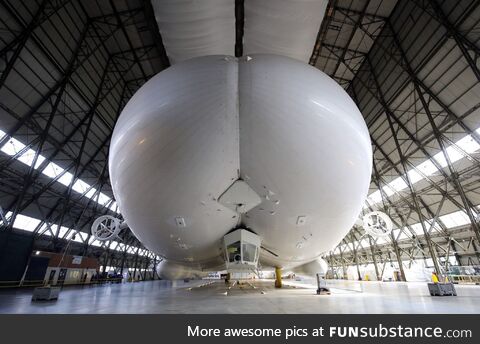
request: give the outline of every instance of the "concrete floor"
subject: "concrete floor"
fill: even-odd
[[[273,280],[263,280],[249,284],[235,285],[229,290],[221,280],[205,286],[206,281],[192,281],[188,283],[181,281],[155,281],[86,287],[68,287],[63,289],[58,301],[40,302],[31,302],[32,289],[0,290],[0,313],[85,313],[89,314],[104,313],[480,313],[480,286],[468,285],[456,285],[458,297],[430,297],[426,283],[411,282],[407,283],[342,281],[328,281],[332,294],[319,296],[315,294],[315,286],[307,281],[302,282],[284,281],[285,289],[273,289]]]

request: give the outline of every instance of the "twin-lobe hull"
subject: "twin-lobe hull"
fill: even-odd
[[[360,212],[370,181],[372,154],[368,131],[361,115],[353,102],[341,87],[323,73],[299,61],[272,55],[253,55],[242,59],[225,56],[210,56],[193,59],[169,68],[147,82],[132,98],[123,111],[116,125],[110,148],[110,175],[115,196],[121,211],[131,229],[146,247],[174,263],[200,269],[217,268],[223,264],[222,237],[232,229],[240,225],[250,228],[262,238],[261,265],[293,267],[312,261],[322,253],[331,249],[346,235]],[[243,215],[219,203],[219,197],[239,178],[246,182],[263,201]]]

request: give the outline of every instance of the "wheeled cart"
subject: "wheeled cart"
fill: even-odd
[[[457,294],[453,283],[449,282],[447,283],[428,283],[428,285],[429,291],[431,296],[457,296]]]

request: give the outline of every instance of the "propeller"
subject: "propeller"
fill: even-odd
[[[97,218],[93,223],[91,229],[92,234],[97,240],[102,241],[106,241],[118,238],[118,235],[121,230],[121,224],[120,219],[114,217],[109,215],[104,215]]]
[[[384,237],[389,236],[393,228],[393,224],[389,216],[382,212],[378,211],[374,211],[367,214],[363,217],[363,226],[367,234],[375,238]]]

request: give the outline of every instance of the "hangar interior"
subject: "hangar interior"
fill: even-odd
[[[161,281],[155,270],[163,257],[147,250],[128,228],[121,231],[118,240],[99,241],[91,233],[92,222],[101,215],[122,216],[115,201],[109,177],[108,158],[110,140],[118,116],[136,91],[155,75],[173,63],[166,47],[175,43],[175,36],[163,37],[150,0],[32,0],[26,1],[0,0],[0,312],[86,312],[301,312],[405,312],[478,313],[480,302],[480,54],[480,2],[475,0],[329,0],[317,37],[310,43],[309,64],[326,73],[343,87],[357,105],[368,126],[373,152],[373,169],[368,196],[358,220],[343,240],[323,256],[329,266],[326,277],[333,293],[328,296],[315,296],[315,280],[298,280],[296,276],[284,276],[285,288],[279,291],[259,277],[272,278],[271,271],[226,289],[213,273],[208,281]],[[361,218],[372,211],[382,211],[390,217],[394,230],[387,236],[375,238],[364,233]],[[433,273],[450,278],[457,286],[458,298],[432,299],[426,285]],[[30,303],[31,287],[46,284],[66,286],[56,304],[36,305]],[[249,0],[236,0],[236,49],[230,54],[242,57],[243,12]]]

